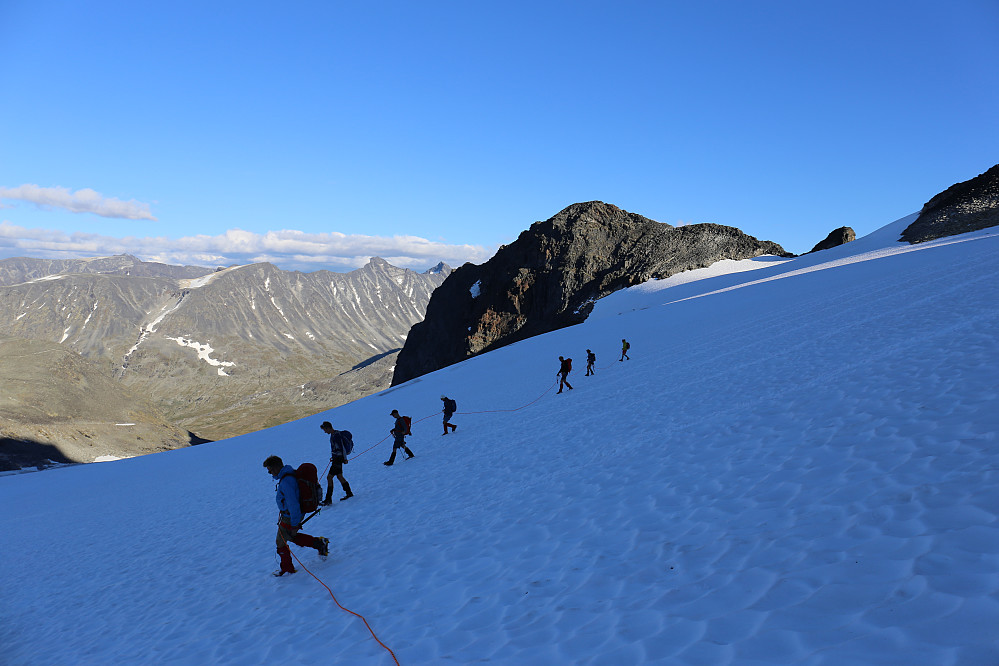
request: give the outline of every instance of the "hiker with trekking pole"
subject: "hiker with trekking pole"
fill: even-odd
[[[315,537],[299,532],[303,523],[303,512],[317,511],[318,505],[319,487],[314,465],[306,462],[297,469],[289,465],[285,465],[280,457],[273,455],[264,460],[263,466],[277,482],[276,487],[276,500],[279,510],[278,530],[276,540],[277,550],[280,560],[280,568],[272,573],[275,577],[298,571],[294,567],[288,542],[292,542],[301,547],[315,548],[323,560],[327,558],[329,550],[329,540],[325,537]],[[311,479],[306,478],[305,470],[306,466],[311,467]]]

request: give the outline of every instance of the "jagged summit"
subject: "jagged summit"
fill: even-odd
[[[781,245],[755,239],[734,228],[712,224],[698,224],[676,228],[597,200],[570,205],[546,221],[537,221],[483,265],[466,264],[453,272],[431,297],[425,321],[413,327],[398,358],[393,381],[394,385],[493,348],[586,320],[595,300],[628,286],[709,265],[723,259],[742,259],[768,254],[787,256]]]
[[[424,272],[424,274],[444,274],[448,273],[452,270],[450,266],[442,261],[433,267]]]

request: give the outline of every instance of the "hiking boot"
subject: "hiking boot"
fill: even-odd
[[[409,454],[406,459],[411,459],[415,457],[415,454]]]
[[[332,503],[331,497],[326,499],[320,503],[320,506],[330,506]]]
[[[349,493],[340,498],[340,501],[343,501],[352,497],[353,497],[353,493]]]
[[[282,576],[286,574],[292,574],[298,571],[294,569],[288,571],[281,569],[279,569],[271,573],[273,576],[278,577]]]
[[[393,464],[394,463],[390,461],[386,461],[382,463],[386,466],[392,466]]]
[[[329,542],[328,538],[322,537],[317,537],[316,539],[317,543],[316,548],[318,552],[321,559],[325,560],[329,553]]]

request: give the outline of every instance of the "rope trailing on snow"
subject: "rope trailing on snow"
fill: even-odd
[[[300,567],[308,573],[328,591],[332,599],[340,609],[361,619],[366,627],[369,631],[376,642],[390,654],[397,666],[399,666],[399,662],[393,651],[380,640],[371,628],[367,620],[362,615],[344,607],[340,603],[336,598],[331,588],[305,566],[292,550],[292,555]]]

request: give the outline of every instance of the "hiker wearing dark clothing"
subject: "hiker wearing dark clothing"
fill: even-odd
[[[330,436],[331,455],[330,462],[330,468],[327,478],[328,483],[325,498],[321,505],[327,506],[331,504],[334,485],[334,479],[339,479],[345,494],[340,500],[345,500],[353,496],[350,486],[343,474],[343,465],[348,463],[348,441],[351,437],[350,431],[335,430],[330,422],[324,421],[321,425],[321,430]]]
[[[595,355],[591,350],[587,349],[587,357],[586,376],[594,375],[595,373],[593,366],[594,366],[596,360]]]
[[[622,355],[619,361],[630,360],[630,355],[629,357],[627,353],[630,348],[630,343],[627,342],[626,339],[622,339]]]
[[[452,428],[450,432],[456,431],[457,426],[449,422],[450,418],[456,411],[456,402],[452,399],[442,394],[441,399],[443,402],[443,423],[444,431],[443,435],[449,434],[448,428]]]
[[[563,386],[567,386],[571,391],[573,388],[566,378],[571,371],[571,366],[572,358],[566,359],[559,355],[560,364],[560,368],[558,372],[559,380],[559,389],[556,393],[561,393],[563,390]]]
[[[389,466],[393,465],[395,460],[397,449],[402,448],[407,455],[407,459],[415,457],[411,450],[406,445],[405,438],[410,432],[408,417],[401,416],[396,409],[389,414],[395,418],[395,423],[390,432],[394,437],[393,449],[389,459],[382,464]]]
[[[277,551],[280,558],[280,569],[274,572],[274,576],[281,576],[287,573],[295,573],[288,541],[300,546],[315,548],[324,560],[328,554],[329,539],[322,537],[315,537],[299,532],[303,519],[299,498],[299,487],[294,468],[284,464],[279,456],[270,456],[262,464],[276,481],[276,501],[279,511],[278,530],[276,539]]]

